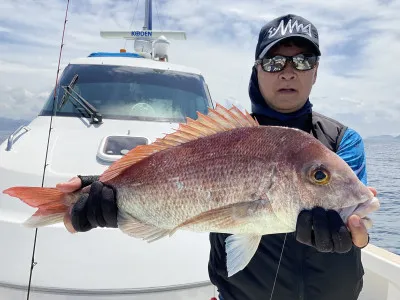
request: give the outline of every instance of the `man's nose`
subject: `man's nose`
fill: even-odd
[[[280,79],[285,80],[292,80],[296,78],[296,73],[291,63],[289,62],[288,62],[285,67],[281,72],[279,75]]]

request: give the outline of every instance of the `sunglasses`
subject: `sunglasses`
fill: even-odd
[[[259,60],[256,60],[255,65],[261,64],[262,69],[266,72],[270,72],[270,73],[282,71],[286,66],[289,60],[295,69],[301,71],[305,71],[313,69],[316,65],[319,59],[318,55],[312,54],[299,54],[294,56],[286,56],[278,55],[270,57],[265,57]]]

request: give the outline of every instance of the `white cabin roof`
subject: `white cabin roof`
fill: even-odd
[[[195,68],[187,67],[182,65],[174,64],[168,62],[156,61],[151,59],[143,58],[121,57],[85,57],[83,58],[77,58],[70,61],[70,64],[81,64],[104,65],[114,65],[127,66],[147,68],[155,68],[163,70],[168,70],[202,75],[201,71]]]

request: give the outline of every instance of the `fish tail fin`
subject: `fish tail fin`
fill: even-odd
[[[13,197],[19,198],[23,202],[32,207],[37,208],[37,210],[29,219],[24,222],[25,226],[34,228],[46,226],[62,222],[65,214],[69,211],[69,205],[74,202],[66,201],[72,193],[64,193],[55,188],[29,187],[13,187],[3,191],[3,193]]]

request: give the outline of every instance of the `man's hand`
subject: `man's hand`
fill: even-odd
[[[56,188],[62,192],[67,193],[73,192],[80,189],[82,187],[82,183],[80,178],[78,177],[73,177],[67,182],[60,183],[56,185]],[[75,233],[77,232],[72,225],[71,220],[71,211],[73,207],[73,205],[68,212],[64,215],[64,224],[67,230],[71,233]]]
[[[353,215],[348,218],[348,223],[347,225],[351,233],[352,239],[354,245],[360,248],[363,248],[368,245],[369,241],[369,236],[367,230],[367,229],[364,224],[361,220],[359,216],[355,215]],[[371,187],[369,187],[369,188],[375,196],[377,196],[377,192],[375,188]]]
[[[79,232],[85,232],[97,227],[106,227],[117,228],[117,207],[115,199],[115,194],[113,189],[98,181],[98,176],[79,176],[73,178],[67,182],[58,184],[56,188],[63,192],[73,192],[83,187],[85,192],[71,208],[69,212],[64,215],[64,224],[68,231],[72,233]],[[88,186],[87,191],[85,191],[85,186]]]
[[[298,217],[296,231],[296,239],[300,242],[316,248],[319,252],[328,252],[345,253],[349,251],[354,245],[359,248],[364,248],[369,242],[369,236],[366,228],[359,216],[353,215],[348,218],[348,222],[346,226],[337,212],[332,210],[327,211],[320,207],[316,207],[311,210],[305,210],[300,213]],[[377,193],[375,189],[370,187],[370,190],[374,193],[375,197]]]

